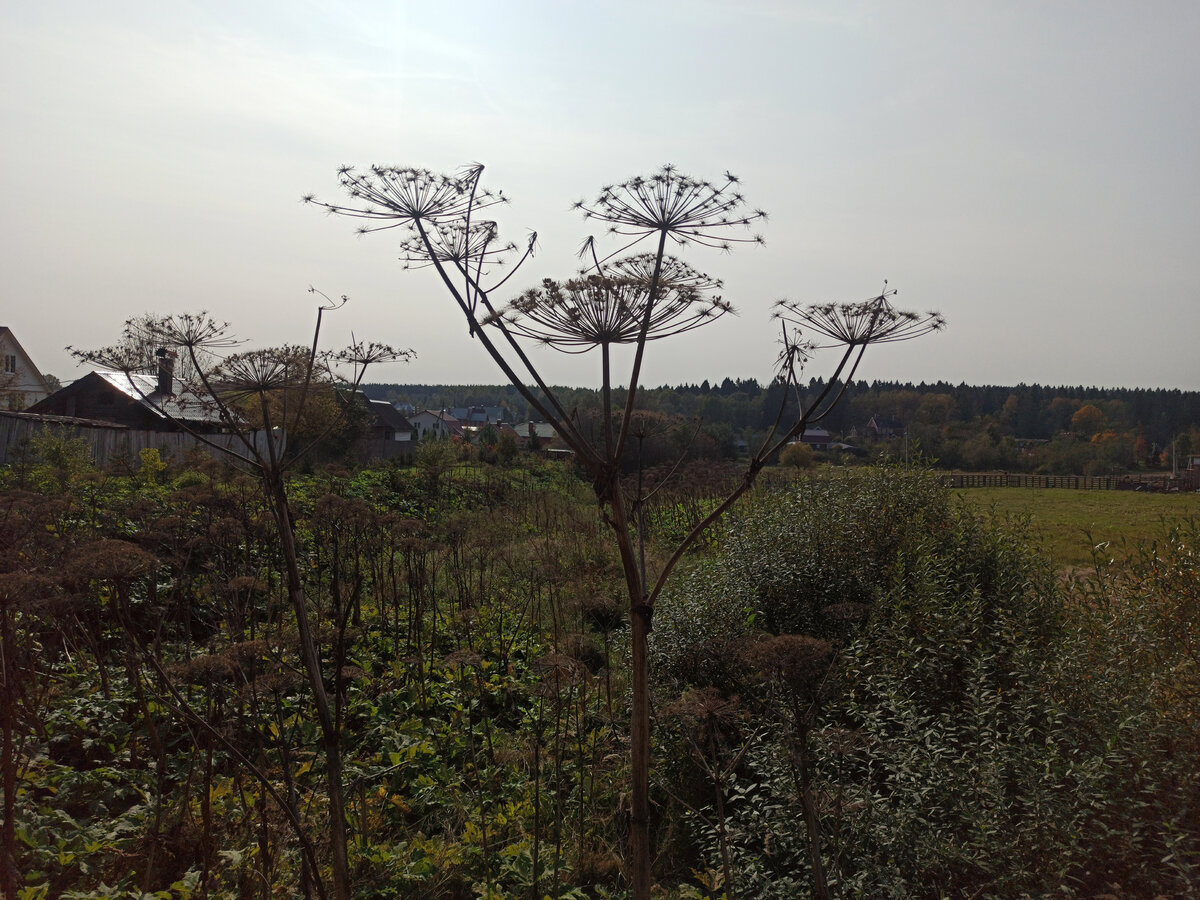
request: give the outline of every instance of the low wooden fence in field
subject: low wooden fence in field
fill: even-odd
[[[1117,479],[1110,476],[1078,476],[1017,474],[1005,473],[946,473],[941,476],[942,482],[946,486],[959,488],[982,487],[1010,487],[1061,488],[1085,490],[1110,490],[1115,488]]]
[[[0,411],[0,464],[17,464],[28,458],[31,442],[39,433],[50,432],[63,439],[82,439],[94,464],[101,468],[123,461],[137,466],[140,452],[148,448],[158,449],[164,459],[180,459],[197,448],[213,456],[222,456],[222,451],[209,446],[186,432],[162,432],[137,430],[118,425],[87,420]],[[240,440],[235,434],[205,435],[209,441],[244,453]],[[265,436],[258,432],[253,436],[258,447],[265,451]]]
[[[940,476],[943,484],[953,488],[1000,487],[1056,488],[1082,490],[1133,490],[1144,491],[1195,490],[1196,486],[1188,481],[1187,472],[1175,479],[1162,475],[1085,476],[1079,475],[1045,475],[1002,473],[945,473]]]

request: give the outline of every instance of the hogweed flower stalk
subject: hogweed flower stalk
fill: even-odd
[[[628,422],[635,406],[645,346],[651,331],[654,310],[659,301],[668,240],[681,247],[693,244],[729,251],[735,243],[764,243],[762,236],[731,237],[730,232],[737,228],[746,228],[767,217],[761,209],[748,210],[736,177],[727,171],[723,181],[715,182],[693,178],[677,172],[673,166],[666,165],[649,177],[634,177],[622,183],[604,187],[594,202],[578,201],[575,206],[587,220],[606,223],[610,234],[630,240],[603,260],[595,259],[596,271],[603,272],[603,263],[648,238],[657,235],[657,245],[647,264],[648,278],[639,331],[632,342],[636,347],[629,379],[623,420]],[[629,435],[623,426],[613,451],[620,458]],[[594,249],[594,244],[587,242],[585,250]]]
[[[339,183],[354,203],[347,205],[325,203],[310,195],[303,196],[303,201],[340,215],[367,220],[371,223],[360,226],[357,233],[364,234],[399,227],[407,229],[411,235],[401,243],[401,259],[407,267],[450,265],[471,278],[475,289],[479,288],[478,279],[487,265],[500,262],[504,254],[517,248],[513,243],[498,245],[498,230],[495,222],[475,219],[477,212],[508,202],[501,192],[492,192],[480,187],[483,165],[473,164],[454,176],[435,173],[425,169],[373,165],[366,173],[344,165],[338,172]],[[526,256],[532,252],[532,239]]]
[[[281,347],[256,349],[228,356],[215,371],[213,379],[223,400],[232,401],[293,388],[302,384],[309,368],[310,352],[308,347],[295,345]],[[326,370],[331,354],[323,352],[311,358],[314,370]]]
[[[434,266],[436,262],[479,272],[488,265],[500,262],[505,254],[517,248],[513,242],[498,244],[498,226],[493,220],[474,223],[469,227],[460,223],[439,223],[431,233],[428,247],[419,235],[414,235],[401,242],[401,259],[406,269]]]
[[[644,349],[648,341],[689,330],[732,311],[714,292],[721,285],[666,255],[667,243],[727,250],[740,243],[764,243],[751,229],[766,213],[748,207],[733,174],[714,181],[691,178],[666,165],[656,173],[603,188],[596,199],[574,204],[587,221],[602,225],[622,246],[601,259],[590,239],[583,245],[593,264],[584,275],[563,282],[547,281],[498,312],[480,278],[504,253],[494,225],[481,213],[506,199],[480,189],[481,166],[473,166],[456,176],[435,175],[427,170],[375,167],[364,173],[343,167],[338,179],[352,201],[345,205],[321,203],[310,195],[304,199],[331,212],[364,220],[361,233],[403,226],[409,232],[401,247],[407,265],[433,265],[483,346],[532,409],[553,425],[589,475],[604,519],[614,534],[627,587],[631,679],[630,730],[629,870],[633,897],[648,900],[651,893],[649,774],[650,760],[650,704],[648,640],[653,609],[670,575],[699,537],[751,488],[772,452],[819,418],[807,410],[783,437],[777,437],[784,403],[762,449],[751,460],[738,484],[688,532],[651,579],[647,570],[643,529],[636,525],[642,486],[630,505],[621,485],[619,465],[631,433],[641,430],[634,418]],[[907,339],[942,327],[941,316],[903,313],[891,308],[886,293],[862,304],[805,307],[785,301],[777,309],[791,347],[787,354],[789,383],[795,385],[795,367],[809,350],[809,333],[845,346],[838,374],[870,344]],[[577,354],[599,344],[603,358],[604,447],[593,446],[524,350],[522,337]],[[608,357],[612,344],[631,344],[635,347],[621,416],[613,408]],[[651,253],[621,260],[630,248],[649,238],[655,245]],[[533,251],[533,238],[523,256],[508,271],[506,281]]]
[[[236,346],[240,342],[228,335],[228,324],[214,320],[205,311],[197,314],[181,314],[156,317],[134,317],[126,320],[118,343],[95,350],[83,350],[68,346],[67,351],[79,362],[101,366],[128,374],[153,371],[153,363],[144,352],[146,345],[157,347],[178,348],[187,352],[195,364],[199,362],[198,357]]]
[[[344,364],[352,367],[352,375],[348,382],[354,386],[360,383],[365,369],[370,366],[386,362],[409,362],[417,355],[412,349],[399,349],[387,344],[372,341],[364,342],[352,337],[352,344],[334,353],[332,358],[335,364]]]
[[[242,342],[229,335],[229,324],[213,319],[204,311],[196,314],[180,314],[164,316],[154,322],[150,329],[153,336],[167,343],[192,350],[212,352],[233,347]]]

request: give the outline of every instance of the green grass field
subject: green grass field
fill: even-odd
[[[1028,517],[1033,534],[1061,570],[1089,569],[1093,563],[1092,546],[1108,542],[1106,556],[1119,559],[1142,543],[1152,541],[1165,533],[1171,522],[1190,517],[1200,517],[1200,494],[1155,494],[1126,491],[1089,491],[1061,489],[1003,488],[971,488],[954,491],[968,504],[1001,516]]]

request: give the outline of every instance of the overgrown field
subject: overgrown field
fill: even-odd
[[[588,487],[560,464],[468,465],[435,451],[410,468],[316,472],[290,482],[310,618],[338,730],[332,745],[317,729],[273,519],[255,482],[207,462],[165,470],[152,453],[125,474],[93,472],[70,444],[43,445],[40,464],[0,472],[0,644],[2,667],[4,846],[18,898],[331,897],[330,759],[341,763],[353,897],[623,898],[628,789],[624,584]],[[1198,525],[1193,518],[1163,532],[1156,547],[1065,586],[1027,531],[958,501],[926,474],[877,469],[796,481],[770,478],[681,569],[653,620],[655,877],[664,897],[863,897],[1193,897],[1200,888],[1200,714]],[[689,528],[733,473],[714,467],[693,470],[655,494],[646,511],[647,566],[657,563],[659,543]]]
[[[1027,520],[1031,535],[1058,566],[1075,571],[1094,567],[1095,562],[1122,558],[1140,546],[1163,538],[1173,524],[1182,519],[1200,516],[1200,495],[1193,493],[1171,494],[1123,491],[1085,491],[1061,489],[1005,488],[976,488],[957,492],[964,501],[997,515]]]

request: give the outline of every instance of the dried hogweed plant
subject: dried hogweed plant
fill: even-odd
[[[466,319],[468,329],[535,412],[554,429],[592,480],[593,488],[620,555],[627,590],[632,687],[630,825],[628,874],[635,899],[650,897],[649,761],[650,712],[647,643],[655,601],[686,550],[751,486],[769,457],[830,411],[839,398],[835,379],[854,369],[867,344],[909,338],[942,325],[939,317],[919,325],[889,306],[886,295],[863,306],[804,307],[784,301],[778,311],[786,342],[778,377],[796,389],[798,373],[810,353],[827,340],[843,344],[843,358],[823,393],[793,421],[785,423],[782,403],[768,438],[749,462],[740,481],[677,545],[657,572],[647,572],[637,515],[640,493],[630,496],[622,489],[619,466],[630,440],[637,441],[636,408],[645,349],[651,341],[677,336],[718,320],[733,309],[718,293],[722,284],[666,253],[667,248],[732,250],[735,245],[764,243],[752,230],[767,214],[748,205],[733,174],[712,181],[686,176],[671,166],[603,188],[595,199],[574,204],[587,223],[604,229],[620,246],[602,256],[593,237],[584,240],[581,255],[590,260],[586,270],[567,280],[546,280],[506,304],[492,298],[534,253],[536,232],[511,264],[518,245],[501,239],[491,211],[508,199],[481,186],[483,167],[475,164],[454,175],[439,175],[424,169],[374,166],[363,172],[344,166],[337,175],[348,202],[328,204],[309,195],[302,199],[331,213],[364,220],[359,233],[402,228],[401,257],[406,267],[431,267]],[[531,343],[574,354],[600,347],[603,441],[593,440],[550,388],[524,346]],[[611,371],[610,349],[616,344],[634,348],[628,375],[619,382]],[[620,382],[627,386],[621,410],[615,409],[612,387]],[[623,256],[643,241],[653,245],[646,253]]]
[[[409,359],[413,353],[376,343],[355,341],[339,352],[323,352],[318,348],[323,314],[345,305],[346,297],[335,301],[313,288],[310,292],[321,296],[311,345],[230,352],[241,343],[229,334],[229,326],[203,314],[160,317],[148,326],[151,336],[166,346],[182,349],[194,365],[195,378],[178,389],[196,400],[209,413],[207,424],[225,433],[198,427],[186,418],[173,392],[169,399],[143,389],[136,378],[135,359],[119,344],[96,351],[72,351],[79,359],[122,371],[141,398],[203,444],[232,458],[253,475],[273,518],[283,574],[295,623],[301,666],[309,686],[323,751],[328,812],[331,894],[338,900],[349,900],[352,894],[343,770],[343,722],[338,695],[327,688],[330,673],[322,659],[322,636],[310,618],[310,608],[301,571],[296,525],[285,475],[343,421],[369,367],[380,362]],[[318,432],[305,441],[289,440],[289,435],[303,425],[319,393],[337,408],[323,420]],[[344,657],[344,644],[338,642],[333,657]],[[258,777],[258,770],[242,757],[243,764]],[[324,885],[317,879],[318,895],[326,896]],[[347,640],[344,628],[334,642]],[[266,778],[260,778],[266,791],[271,789]],[[439,203],[436,193],[428,203]],[[211,736],[224,740],[215,730]],[[339,368],[350,370],[339,376]]]

